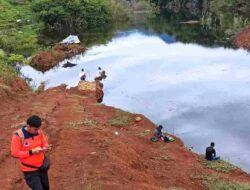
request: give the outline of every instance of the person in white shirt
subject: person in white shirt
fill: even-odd
[[[80,79],[81,80],[85,81],[86,77],[86,75],[83,68],[82,70],[81,68],[81,71],[79,75]]]

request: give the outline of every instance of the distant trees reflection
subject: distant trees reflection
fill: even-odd
[[[159,17],[155,20],[151,20],[151,27],[155,28],[159,32],[163,32],[174,35],[176,39],[185,42],[194,42],[209,45],[214,45],[215,43],[226,46],[229,45],[229,38],[241,30],[245,26],[250,23],[250,3],[246,0],[219,0],[221,1],[213,0],[152,0],[152,2],[156,4],[160,7],[161,13]],[[196,21],[200,24],[197,24],[190,25],[191,21]]]

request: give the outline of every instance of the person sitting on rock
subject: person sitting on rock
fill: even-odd
[[[100,81],[104,79],[106,79],[107,75],[106,77],[106,73],[104,69],[103,71],[101,67],[98,67],[99,72],[99,76],[97,77],[95,77],[95,81],[99,80]]]
[[[99,72],[100,76],[102,79],[106,79],[107,75],[106,77],[106,73],[105,70],[102,70],[101,67],[98,67]]]
[[[162,138],[163,137],[163,133],[162,132],[163,126],[162,125],[158,125],[160,126],[156,127],[154,134],[154,137],[158,139]]]
[[[80,80],[85,81],[86,77],[86,75],[83,68],[82,70],[81,68],[81,71],[79,75],[80,79]]]
[[[211,142],[210,146],[206,148],[206,151],[205,156],[206,160],[207,160],[211,161],[220,159],[220,157],[216,157],[216,152],[214,148],[215,147],[215,143],[213,142]]]

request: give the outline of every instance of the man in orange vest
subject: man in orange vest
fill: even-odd
[[[48,144],[43,133],[41,129],[40,130],[42,121],[40,117],[33,115],[27,119],[26,125],[20,129],[15,132],[12,138],[11,147],[11,155],[16,158],[19,158],[20,162],[20,168],[24,175],[27,185],[33,190],[49,190],[48,170],[48,161],[45,169],[44,168],[44,163],[49,160],[45,158],[44,152],[51,149],[51,145]]]

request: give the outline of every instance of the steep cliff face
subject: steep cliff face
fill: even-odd
[[[155,125],[145,117],[137,114],[133,114],[97,103],[95,91],[95,87],[87,88],[85,83],[85,87],[67,89],[64,85],[60,86],[36,93],[25,91],[16,93],[14,97],[8,96],[4,99],[0,99],[1,108],[0,113],[1,128],[0,133],[0,177],[0,183],[1,189],[8,190],[24,190],[28,189],[18,168],[18,161],[10,157],[10,140],[13,133],[31,114],[36,114],[42,117],[43,121],[42,127],[48,136],[49,142],[53,144],[53,148],[49,154],[52,164],[49,174],[50,177],[51,189],[56,190],[69,189],[76,190],[81,189],[88,190],[92,189],[101,190],[137,190],[141,189],[146,190],[181,189],[199,190],[211,188],[208,186],[223,181],[227,184],[237,182],[246,183],[250,181],[250,176],[236,168],[226,173],[225,172],[208,169],[203,160],[199,155],[193,153],[186,149],[181,141],[175,137],[175,142],[167,143],[160,141],[154,143],[150,141]],[[136,119],[139,115],[142,119],[140,120]],[[8,105],[2,107],[3,104]]]

